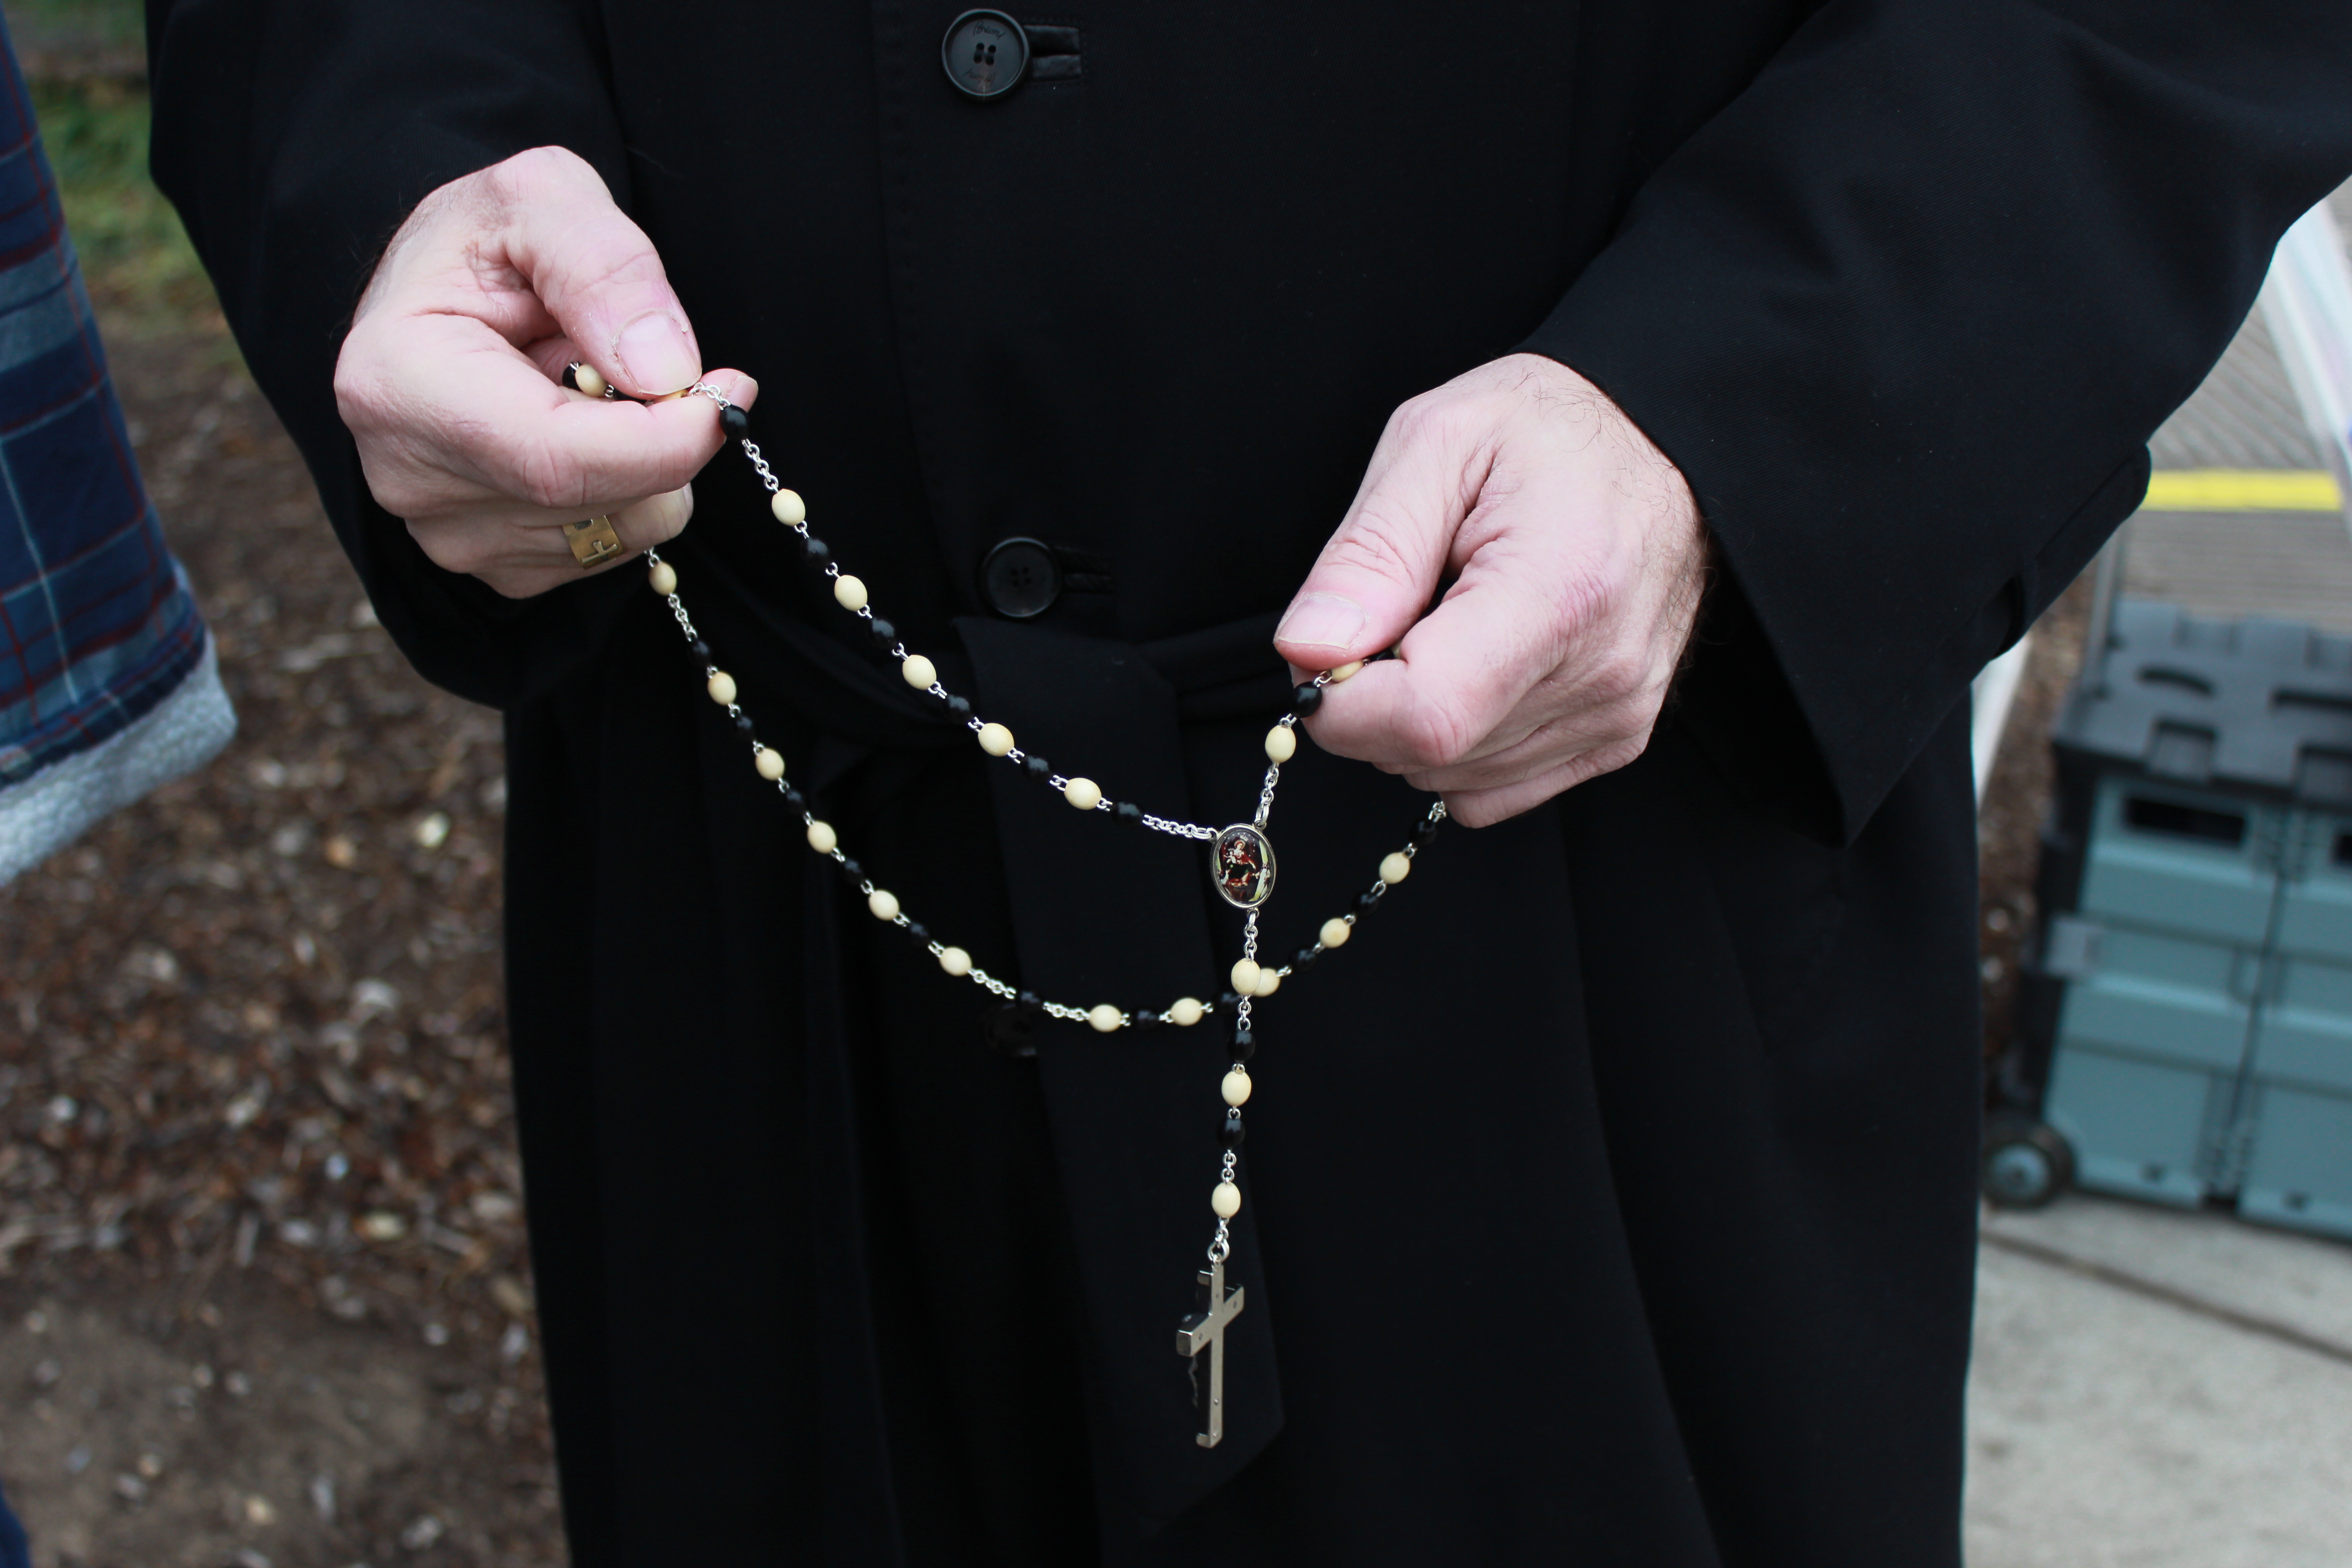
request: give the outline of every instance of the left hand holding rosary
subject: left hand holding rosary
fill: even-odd
[[[1604,392],[1563,364],[1531,353],[1486,363],[1398,407],[1373,454],[1358,494],[1276,630],[1276,646],[1297,668],[1312,669],[1394,646],[1399,658],[1378,666],[1314,721],[1317,743],[1441,794],[1458,820],[1479,827],[1528,810],[1591,777],[1626,765],[1644,750],[1692,637],[1710,569],[1708,538],[1684,476]]]

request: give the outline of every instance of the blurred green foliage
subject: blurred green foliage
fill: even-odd
[[[176,216],[147,176],[150,107],[144,81],[143,20],[140,0],[7,0],[6,23],[28,82],[47,154],[56,173],[69,230],[79,251],[87,284],[109,335],[224,331],[213,293]]]
[[[30,86],[47,153],[56,173],[69,230],[79,253],[86,282],[109,331],[144,334],[179,330],[221,331],[222,322],[211,289],[176,215],[147,175],[150,106],[142,86],[96,75],[75,80],[35,80]]]

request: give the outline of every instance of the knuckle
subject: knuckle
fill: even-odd
[[[519,600],[536,596],[553,585],[552,581],[540,574],[504,571],[473,573],[504,598]]]
[[[1647,660],[1628,651],[1619,650],[1603,657],[1592,668],[1587,681],[1588,689],[1596,701],[1611,707],[1632,707],[1640,705],[1654,685]]]
[[[583,505],[586,487],[576,456],[543,438],[527,440],[514,455],[511,482],[515,497],[541,510],[566,511],[577,510]]]
[[[1428,444],[1447,445],[1459,426],[1456,400],[1432,391],[1414,397],[1399,405],[1391,416],[1386,435],[1399,444],[1409,447]]]
[[[683,531],[693,516],[694,501],[691,488],[688,485],[661,498],[665,503],[661,510],[661,538],[665,540],[674,537]]]
[[[371,339],[361,327],[349,335],[338,358],[331,384],[339,416],[355,436],[366,436],[380,427],[393,401],[388,376]]]
[[[1414,705],[1400,721],[1398,740],[1410,766],[1425,771],[1453,767],[1467,755],[1477,737],[1470,733],[1467,715],[1451,703],[1425,700]]]
[[[576,191],[586,178],[601,192],[604,182],[590,164],[567,148],[550,145],[520,151],[479,174],[489,192],[503,205],[512,206]]]
[[[631,537],[650,545],[665,542],[682,531],[692,516],[693,505],[690,489],[683,489],[649,496],[625,509]]]
[[[567,247],[557,253],[550,291],[562,297],[579,298],[665,282],[667,274],[657,255],[640,234],[624,221],[590,225],[582,234],[591,243]]]
[[[1410,545],[1418,536],[1412,525],[1376,502],[1368,504],[1356,517],[1351,526],[1333,538],[1328,549],[1328,559],[1334,564],[1365,571],[1383,579],[1410,585],[1419,579]]]
[[[478,575],[487,563],[489,555],[471,531],[439,527],[415,520],[406,520],[408,531],[430,562],[445,570],[463,574]]]

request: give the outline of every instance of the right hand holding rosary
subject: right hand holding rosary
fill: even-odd
[[[694,336],[649,238],[616,207],[596,171],[571,152],[544,147],[449,183],[425,199],[395,235],[362,300],[335,371],[338,410],[354,436],[370,489],[438,566],[478,577],[509,598],[535,595],[674,537],[692,515],[691,477],[719,450],[724,437],[706,399],[667,396],[705,380],[740,407],[758,395],[751,378],[728,370],[703,375]],[[559,384],[558,374],[571,362],[585,363],[623,393],[658,401],[598,400]],[[566,528],[606,519],[616,542],[576,552]]]

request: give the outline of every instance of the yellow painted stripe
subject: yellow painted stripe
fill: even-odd
[[[2151,477],[2144,510],[2169,511],[2225,511],[2229,510],[2326,511],[2344,510],[2343,497],[2334,475],[2326,470],[2263,469],[2157,470]]]

